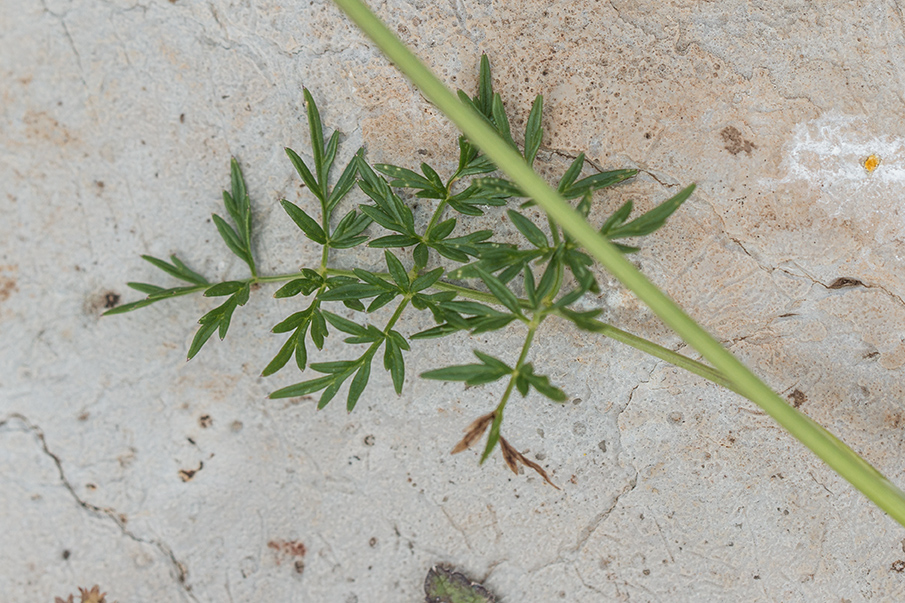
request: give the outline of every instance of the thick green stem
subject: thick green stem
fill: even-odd
[[[774,392],[623,257],[616,247],[603,237],[529,166],[520,155],[471,109],[459,101],[429,69],[359,0],[334,0],[337,4],[415,84],[430,101],[435,105],[514,182],[523,190],[530,192],[534,201],[546,211],[557,224],[652,309],[654,313],[732,382],[739,393],[754,402],[838,473],[905,527],[905,494],[850,448],[820,425],[790,405]]]

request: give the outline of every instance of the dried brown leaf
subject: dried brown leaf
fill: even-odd
[[[81,603],[106,603],[105,598],[106,593],[101,593],[98,585],[94,585],[90,590],[79,587],[79,591],[81,596]]]
[[[456,454],[467,449],[475,443],[483,434],[494,418],[495,413],[490,413],[480,417],[465,429],[466,434],[458,444],[453,449],[451,454]]]
[[[59,597],[55,597],[55,602],[53,603],[73,603],[73,596],[71,593],[67,599],[65,599],[65,600]]]
[[[539,465],[530,460],[523,455],[519,453],[519,460],[527,466],[535,471],[549,484],[558,490],[561,489],[553,483],[544,469]]]
[[[500,444],[504,460],[511,470],[516,474],[518,474],[518,462],[521,455],[502,437],[500,437]]]

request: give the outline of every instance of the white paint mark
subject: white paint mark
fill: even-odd
[[[878,241],[905,234],[905,138],[877,132],[878,127],[868,117],[829,112],[814,120],[797,125],[785,150],[786,175],[780,180],[772,180],[773,184],[803,181],[820,190],[820,201],[830,206],[830,216],[852,219],[860,223],[867,221],[877,226]],[[883,159],[873,172],[865,170],[865,160],[873,154]]]

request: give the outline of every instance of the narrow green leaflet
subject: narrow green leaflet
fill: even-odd
[[[668,217],[679,208],[695,189],[695,185],[693,184],[685,188],[674,196],[629,223],[610,228],[606,234],[610,239],[617,238],[643,236],[651,233],[663,226]]]
[[[518,316],[522,316],[520,305],[518,299],[501,281],[488,272],[478,267],[476,271],[478,275],[488,288],[493,295],[508,309],[514,314]]]
[[[322,191],[321,199],[324,201],[323,193],[326,189],[327,183],[327,175],[330,166],[327,160],[327,155],[325,151],[324,144],[323,129],[320,116],[319,111],[309,91],[305,88],[303,92],[307,113],[312,149],[315,165],[315,170],[320,191]]]
[[[317,243],[323,245],[327,243],[326,234],[320,225],[303,210],[294,204],[284,199],[281,204],[288,215],[305,234],[308,238]]]
[[[347,397],[347,411],[351,412],[354,408],[367,385],[370,375],[372,355],[367,355],[363,359],[360,367],[357,371],[350,385]]]
[[[539,228],[530,220],[520,213],[513,210],[508,210],[507,214],[514,225],[519,231],[534,247],[545,250],[549,248],[550,243],[543,231]]]
[[[323,202],[324,198],[324,194],[320,186],[307,165],[295,151],[287,147],[285,151],[291,162],[308,189],[319,199]]]
[[[235,292],[231,294],[223,304],[205,314],[199,321],[201,325],[190,346],[187,356],[188,361],[192,359],[215,332],[219,332],[219,339],[224,339],[227,333],[233,313],[237,306],[245,305],[249,298],[250,287],[248,282],[244,282]]]
[[[223,218],[216,214],[212,215],[216,228],[229,249],[247,264],[253,276],[257,276],[256,266],[253,258],[251,237],[252,231],[252,222],[250,202],[247,194],[243,175],[237,162],[234,158],[231,162],[231,181],[232,195],[224,190],[223,194],[224,204],[228,213],[235,223],[236,228],[228,224]]]
[[[148,255],[142,255],[141,257],[156,267],[173,276],[180,280],[199,285],[207,285],[208,281],[204,277],[190,269],[174,255],[170,256],[172,264],[166,262]]]
[[[500,360],[474,350],[480,360],[481,364],[472,364],[452,366],[433,370],[422,373],[421,378],[446,381],[464,381],[466,385],[473,386],[494,382],[512,373],[512,369]]]
[[[529,115],[526,126],[524,156],[529,165],[533,165],[542,141],[542,123],[543,101],[542,95],[537,95]]]

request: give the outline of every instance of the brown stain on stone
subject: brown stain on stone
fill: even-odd
[[[743,151],[749,156],[752,150],[757,148],[755,144],[748,140],[744,139],[740,131],[733,126],[728,126],[721,130],[720,135],[724,143],[724,148],[733,155],[737,155]]]
[[[63,147],[68,145],[75,141],[76,137],[64,126],[58,121],[47,113],[42,111],[38,112],[32,111],[28,111],[23,115],[22,120],[26,127],[26,135],[30,140],[34,140],[48,142],[58,147]]]
[[[289,541],[285,540],[272,540],[267,543],[268,547],[287,556],[302,557],[306,555],[307,549],[303,542],[296,540]]]
[[[307,552],[306,546],[301,542],[297,540],[272,540],[267,543],[267,546],[275,551],[277,565],[281,565],[283,558],[287,557],[291,559],[294,570],[297,574],[302,574],[305,568],[304,557]]]
[[[0,303],[1,303],[7,300],[18,290],[17,283],[17,279],[15,275],[18,271],[18,267],[15,265],[0,265]]]
[[[790,395],[793,407],[798,408],[802,406],[807,400],[807,396],[801,391],[796,388]]]
[[[898,430],[905,422],[905,416],[903,413],[896,410],[897,411],[888,411],[884,413],[884,422],[886,425],[894,430]]]
[[[14,292],[18,290],[16,280],[12,278],[4,277],[0,277],[0,302],[6,301]]]

